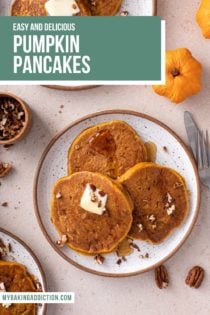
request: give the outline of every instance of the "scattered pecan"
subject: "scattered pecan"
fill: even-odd
[[[92,0],[90,0],[91,6],[96,6],[96,1]]]
[[[58,199],[62,198],[62,195],[59,191],[56,195],[56,199]]]
[[[136,249],[139,253],[141,251],[138,245],[134,243],[131,243],[130,246],[131,248]]]
[[[0,178],[5,177],[11,170],[12,169],[12,165],[8,163],[6,163],[0,162]]]
[[[147,217],[150,222],[155,222],[156,220],[156,218],[154,214],[150,214],[152,215],[148,215]]]
[[[91,184],[90,183],[90,187],[93,192],[95,192],[97,189],[95,185]]]
[[[36,288],[37,292],[42,292],[43,291],[42,286],[42,284],[41,283],[37,281],[36,284]]]
[[[129,12],[125,10],[120,12],[120,16],[128,16],[129,14]]]
[[[157,285],[159,289],[167,288],[169,283],[169,279],[167,270],[165,266],[162,265],[158,267],[155,270],[155,280]]]
[[[185,281],[185,283],[191,287],[198,288],[199,288],[204,278],[204,269],[202,267],[198,266],[194,266],[188,273],[187,277]]]
[[[10,243],[6,244],[0,239],[0,260],[5,257],[8,256],[8,255],[11,251],[11,247]]]
[[[174,189],[176,189],[183,186],[183,183],[179,182],[175,182],[175,184],[173,186]]]
[[[102,265],[104,262],[105,258],[99,254],[95,256],[94,259],[99,265]]]
[[[140,224],[137,224],[138,228],[139,228],[139,232],[142,232],[143,230],[143,226],[140,222]]]
[[[146,254],[141,254],[140,253],[139,258],[144,259],[146,258],[147,260],[149,257],[149,253],[144,253]]]
[[[0,205],[3,207],[8,207],[8,202],[4,202]]]
[[[3,146],[6,150],[10,150],[8,149],[14,145],[15,144],[4,144]]]
[[[61,239],[57,241],[56,240],[56,245],[61,248],[65,246],[64,245],[68,242],[68,239],[67,235],[62,235]]]

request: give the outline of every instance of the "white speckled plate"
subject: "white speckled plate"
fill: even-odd
[[[178,250],[190,233],[196,220],[198,214],[200,201],[200,194],[198,174],[193,158],[185,145],[176,135],[173,131],[158,121],[148,116],[134,112],[128,111],[106,111],[99,113],[90,115],[72,124],[54,138],[49,145],[43,155],[39,164],[35,180],[34,193],[34,200],[37,217],[42,230],[50,243],[58,253],[71,263],[84,270],[94,273],[107,276],[126,276],[141,273],[150,270],[165,261]],[[57,179],[67,174],[67,154],[69,147],[76,136],[86,128],[96,124],[112,120],[114,119],[123,120],[129,124],[137,131],[144,141],[151,141],[155,143],[157,147],[157,163],[168,166],[177,170],[185,178],[190,195],[190,211],[188,216],[184,223],[165,241],[159,245],[153,245],[140,241],[134,241],[141,248],[141,253],[135,251],[131,256],[127,257],[127,261],[120,264],[116,264],[117,258],[115,253],[106,255],[105,263],[99,266],[92,257],[82,255],[66,247],[60,249],[56,247],[55,242],[59,238],[55,229],[50,220],[50,204],[51,192],[53,185]],[[149,258],[141,259],[139,254],[144,255],[149,253]],[[168,148],[168,153],[163,149],[164,145]]]
[[[152,16],[156,14],[157,6],[157,0],[123,0],[120,12],[124,11],[128,11],[129,12],[129,16]],[[79,90],[88,89],[93,87],[95,86],[88,85],[84,82],[82,85],[75,82],[74,84],[66,82],[66,83],[48,86],[48,87],[56,89],[67,90]]]
[[[26,266],[30,274],[34,276],[38,279],[38,281],[42,286],[43,291],[46,291],[46,282],[44,274],[41,266],[38,260],[34,254],[28,246],[21,240],[20,239],[9,232],[4,230],[0,228],[0,238],[3,242],[5,244],[10,244],[11,246],[11,251],[8,255],[8,257],[4,259],[10,261],[15,261],[22,264]],[[38,307],[38,311],[37,315],[42,315],[46,314],[46,307],[45,305],[41,305]]]

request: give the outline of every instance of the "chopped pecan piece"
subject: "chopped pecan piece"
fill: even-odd
[[[8,163],[6,163],[0,162],[0,178],[5,177],[11,170],[12,169],[12,165]]]
[[[57,241],[56,240],[56,245],[61,248],[65,246],[64,245],[68,242],[68,239],[67,235],[62,235],[61,239]]]
[[[116,262],[116,264],[121,265],[122,261],[123,260],[119,258]]]
[[[185,283],[191,287],[198,288],[199,288],[204,278],[204,269],[202,267],[198,266],[194,266],[188,273],[187,277],[185,281]]]
[[[0,239],[0,260],[5,257],[8,256],[8,255],[11,251],[11,247],[10,243],[6,244]]]
[[[3,207],[8,207],[8,202],[4,202],[0,205]]]
[[[129,12],[125,10],[121,12],[120,15],[121,16],[128,16],[129,14]]]
[[[130,246],[131,248],[136,249],[139,253],[141,251],[138,245],[134,243],[131,243]]]
[[[36,282],[36,288],[37,292],[42,292],[43,291],[42,286],[43,285],[39,282]]]
[[[155,280],[157,285],[159,289],[167,288],[169,283],[169,279],[167,269],[166,270],[165,266],[162,265],[158,267],[155,270]]]
[[[102,265],[104,262],[105,258],[99,254],[95,256],[94,259],[99,265]]]
[[[59,191],[56,195],[56,199],[58,199],[62,198],[62,195]]]

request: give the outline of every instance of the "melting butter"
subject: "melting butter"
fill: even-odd
[[[98,215],[102,215],[106,210],[107,197],[109,197],[105,193],[97,188],[93,185],[91,184],[87,184],[80,201],[80,207],[87,211]]]
[[[49,16],[72,16],[77,14],[81,11],[80,10],[75,0],[50,0],[45,3],[45,7],[46,11]]]

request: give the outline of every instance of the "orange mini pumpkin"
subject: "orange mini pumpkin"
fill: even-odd
[[[153,86],[154,91],[159,95],[164,96],[168,98],[175,103],[179,103],[183,101],[188,97],[198,93],[201,89],[201,76],[202,68],[200,63],[194,58],[189,50],[185,48],[181,48],[174,50],[166,52],[166,85],[157,85]]]
[[[199,8],[196,15],[196,20],[202,31],[204,37],[208,39],[210,39],[210,0],[202,0]]]

